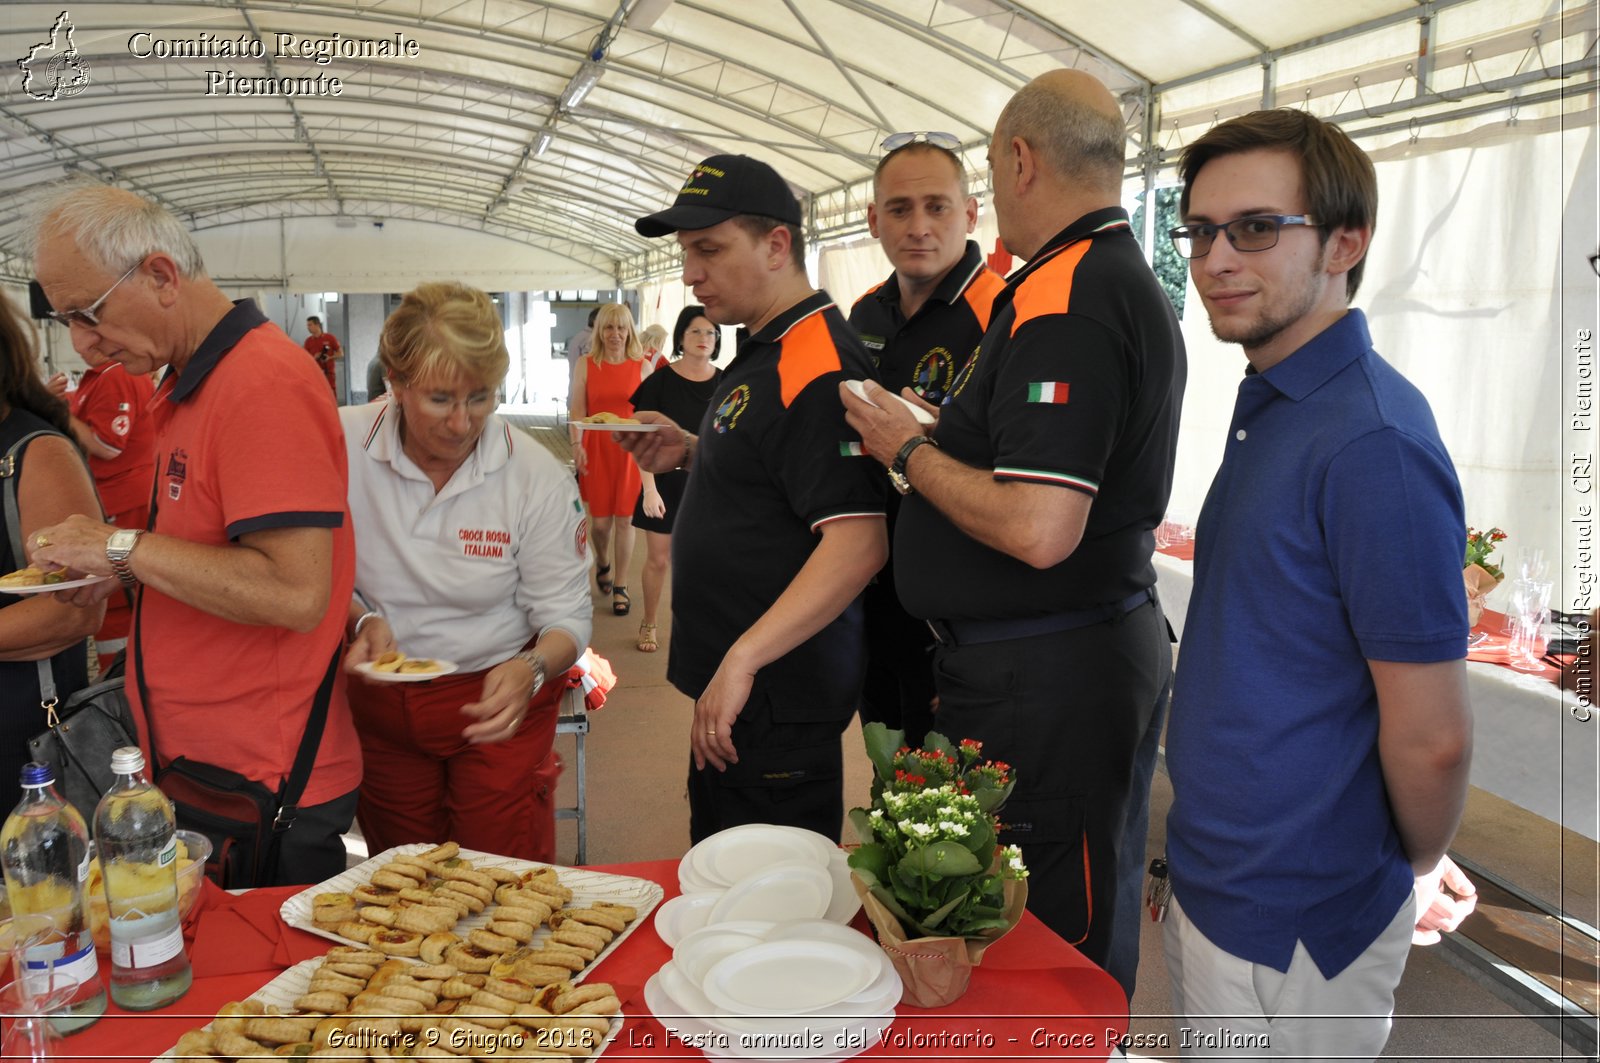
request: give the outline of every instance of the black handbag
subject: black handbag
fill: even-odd
[[[45,716],[46,729],[27,741],[32,760],[53,766],[60,794],[91,823],[98,800],[111,783],[110,760],[113,749],[137,744],[135,724],[124,690],[121,656],[95,683],[71,695],[62,704],[50,658],[37,661],[41,706]],[[38,431],[19,439],[0,460],[0,475],[6,524],[10,537],[13,556],[20,565],[26,557],[21,537],[20,513],[17,502],[17,470],[23,447],[37,437],[57,433]]]
[[[115,778],[110,769],[111,755],[118,747],[137,746],[136,727],[124,688],[123,658],[121,654],[96,682],[68,698],[58,710],[52,693],[43,691],[45,669],[41,670],[41,690],[45,694],[46,730],[27,741],[32,761],[53,765],[60,794],[91,824],[99,800]]]

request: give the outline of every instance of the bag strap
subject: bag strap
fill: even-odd
[[[4,514],[14,560],[22,568],[27,556],[21,537],[20,512],[17,497],[20,459],[27,444],[41,436],[60,435],[55,431],[39,429],[26,434],[10,447],[0,461],[0,480],[4,481],[3,494]],[[57,723],[54,713],[59,700],[54,679],[51,659],[47,657],[36,661],[41,703],[46,712],[48,725],[53,727]]]
[[[328,715],[332,691],[343,646],[342,641],[336,646],[314,697],[310,713],[289,774],[277,792],[277,806],[272,826],[275,836],[291,828],[298,813],[299,801],[309,780]],[[158,746],[143,667],[141,618],[143,597],[141,593],[135,609],[132,642],[135,677],[153,756]]]

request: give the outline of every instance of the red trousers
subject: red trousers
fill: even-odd
[[[365,768],[356,814],[371,855],[405,843],[455,841],[467,849],[549,863],[555,859],[554,791],[560,768],[552,748],[563,685],[551,682],[534,697],[517,736],[499,743],[470,744],[460,734],[473,720],[458,710],[481,697],[484,672],[471,672],[420,683],[373,684],[354,677],[349,684],[349,699],[360,738]]]

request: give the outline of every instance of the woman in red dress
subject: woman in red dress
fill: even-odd
[[[639,468],[608,432],[582,431],[574,442],[580,492],[590,511],[590,541],[596,561],[596,582],[601,594],[612,594],[612,612],[620,617],[629,613],[632,604],[625,585],[634,543],[633,512],[642,490]],[[569,402],[570,419],[575,423],[601,411],[632,418],[631,396],[649,370],[630,312],[621,304],[602,305],[595,320],[591,352],[576,364]]]

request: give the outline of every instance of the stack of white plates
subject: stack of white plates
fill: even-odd
[[[783,921],[736,919],[719,922],[688,933],[674,946],[674,956],[644,986],[646,1004],[671,1034],[715,1059],[842,1061],[875,1045],[893,1021],[903,984],[880,948],[860,932],[822,918]]]
[[[861,905],[851,885],[845,853],[826,837],[804,829],[777,825],[755,824],[726,829],[694,846],[679,864],[681,895],[661,905],[654,925],[664,941],[672,947],[693,931],[731,921],[755,920],[771,922],[818,919],[848,924]]]

